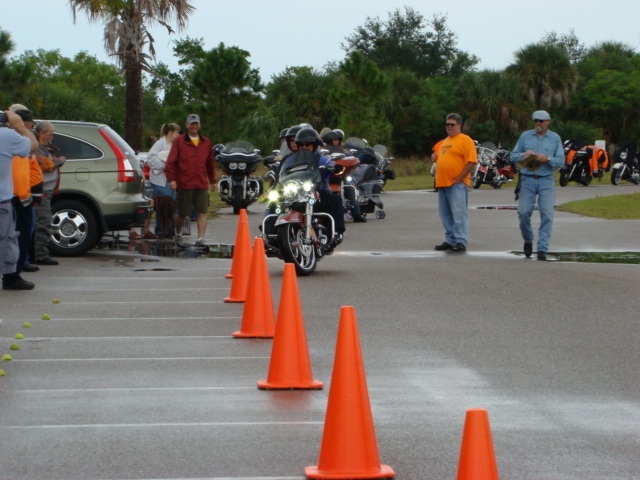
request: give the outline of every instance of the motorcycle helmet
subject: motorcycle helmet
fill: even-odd
[[[338,134],[334,131],[328,131],[323,135],[322,140],[325,144],[326,145],[332,145],[333,140],[338,139]]]
[[[318,132],[314,129],[310,127],[306,127],[298,131],[295,137],[296,143],[310,143],[314,145],[314,151],[318,148],[321,142]]]
[[[283,140],[287,135],[289,129],[287,128],[285,128],[281,130],[279,136],[280,140]]]
[[[340,141],[342,142],[344,138],[344,132],[340,129],[334,129],[333,132],[335,132],[337,135]]]

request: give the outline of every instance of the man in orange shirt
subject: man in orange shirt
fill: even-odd
[[[435,154],[437,162],[437,174],[435,180],[435,186],[438,192],[439,212],[445,231],[445,241],[434,249],[438,251],[445,251],[462,252],[466,251],[468,232],[469,228],[467,211],[468,197],[468,185],[470,173],[477,162],[477,154],[475,145],[472,139],[465,134],[461,133],[462,117],[454,112],[446,116],[446,129],[448,137],[440,143]]]

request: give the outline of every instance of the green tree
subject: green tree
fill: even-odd
[[[0,29],[0,85],[3,85],[0,89],[0,108],[5,109],[10,105],[14,103],[24,103],[21,97],[25,88],[29,85],[32,77],[32,67],[21,62],[10,61],[9,54],[14,50],[15,46],[9,33]]]
[[[190,1],[186,0],[69,0],[75,22],[78,11],[86,13],[90,21],[101,21],[105,22],[104,39],[107,52],[116,56],[125,73],[126,85],[126,138],[134,149],[139,150],[142,144],[142,104],[143,90],[142,71],[151,72],[149,60],[156,58],[152,37],[147,29],[148,26],[163,25],[171,34],[173,30],[168,22],[175,20],[180,30],[184,28],[189,15],[194,9]],[[148,48],[149,53],[144,52]]]
[[[527,99],[537,108],[542,109],[554,106],[568,105],[572,93],[577,85],[578,75],[576,68],[572,65],[568,55],[561,47],[555,45],[540,43],[527,45],[515,53],[516,61],[507,67],[506,72],[520,78],[523,83],[527,93]]]
[[[340,65],[338,72],[339,76],[337,88],[331,92],[330,98],[339,113],[339,127],[350,136],[364,137],[375,143],[389,143],[392,128],[390,122],[385,118],[383,106],[390,92],[391,85],[389,80],[376,64],[358,52],[352,52]]]
[[[583,61],[587,55],[588,51],[584,43],[580,42],[572,27],[568,33],[559,35],[555,31],[545,34],[542,40],[542,43],[559,47],[566,53],[573,65],[577,65]]]
[[[240,119],[250,114],[254,109],[258,100],[258,93],[263,89],[258,69],[252,69],[249,60],[249,53],[237,47],[227,47],[221,42],[218,47],[206,53],[203,60],[194,67],[192,78],[193,86],[198,97],[203,102],[202,107],[207,118],[205,124],[212,137],[221,142],[236,140],[240,130]]]
[[[381,69],[396,68],[410,70],[422,77],[434,77],[440,75],[451,75],[456,76],[471,68],[478,63],[477,57],[463,52],[456,48],[457,36],[447,28],[446,16],[435,15],[429,20],[412,8],[405,5],[403,13],[399,8],[390,13],[387,21],[383,22],[378,18],[367,18],[364,25],[357,27],[355,33],[347,37],[341,46],[347,53],[358,52],[376,63]]]

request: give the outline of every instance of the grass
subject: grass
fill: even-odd
[[[561,205],[556,209],[564,211],[589,216],[608,219],[640,220],[640,193],[612,196],[600,196],[590,199],[571,202]],[[388,181],[385,186],[385,191],[396,191],[430,189],[434,188],[434,180],[430,173],[432,161],[427,157],[416,157],[397,159],[393,162],[392,167],[396,173],[396,179]],[[209,218],[217,218],[219,209],[228,207],[220,198],[218,193],[210,194]],[[593,180],[591,185],[610,185],[610,174],[606,172],[602,178]],[[502,188],[512,188],[516,186],[515,182],[505,184]],[[255,174],[262,176],[266,173],[266,167],[264,171],[260,170]],[[484,185],[480,188],[491,188],[490,186]],[[222,172],[218,172],[219,179]]]

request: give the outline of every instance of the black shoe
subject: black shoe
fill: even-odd
[[[459,242],[455,244],[455,246],[451,248],[451,251],[456,252],[464,252],[466,251],[466,247],[463,243]]]
[[[454,247],[450,244],[446,242],[443,242],[442,244],[435,246],[435,250],[438,251],[445,251],[452,250]]]
[[[527,258],[531,257],[533,251],[532,248],[532,242],[525,242],[524,244],[523,251],[524,249],[524,254]]]
[[[353,218],[353,222],[356,223],[363,223],[367,222],[367,218],[362,215],[355,215]]]
[[[22,268],[22,271],[27,272],[36,272],[40,270],[40,268],[35,265],[29,264],[24,264]]]
[[[31,290],[35,287],[34,283],[26,281],[20,277],[16,279],[12,279],[9,281],[3,280],[3,290]]]
[[[56,260],[54,260],[49,257],[46,257],[35,261],[35,264],[40,265],[47,265],[52,266],[57,265],[60,263]]]
[[[540,251],[538,251],[537,254],[537,260],[540,261],[547,261],[547,256],[546,252]]]

